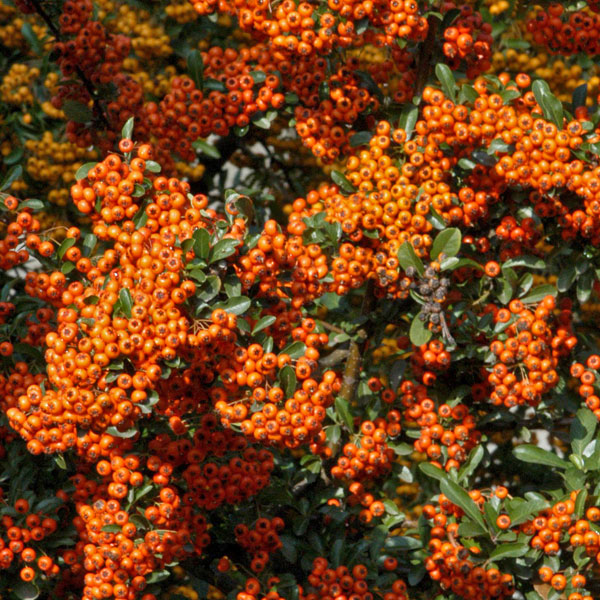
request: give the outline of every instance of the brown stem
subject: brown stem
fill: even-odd
[[[75,66],[75,69],[78,75],[92,100],[94,112],[104,124],[108,127],[109,123],[102,109],[99,105],[97,99],[96,90],[92,83],[79,66]],[[61,35],[59,30],[44,9],[38,0],[31,0],[32,3],[36,11],[46,24],[55,37],[58,42],[62,41]]]
[[[341,397],[349,403],[352,401],[358,380],[362,363],[362,358],[368,338],[368,330],[363,326],[357,331],[355,339],[350,342],[349,353],[343,375],[342,384],[339,395]],[[371,312],[375,298],[373,291],[374,281],[369,279],[366,289],[361,310],[361,315],[366,315]]]

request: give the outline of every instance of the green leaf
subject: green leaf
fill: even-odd
[[[335,400],[335,411],[339,416],[350,432],[354,432],[354,423],[352,415],[350,411],[349,405],[348,401],[339,396]]]
[[[560,458],[554,453],[534,445],[528,444],[522,444],[513,449],[513,453],[516,458],[524,462],[555,467],[561,469],[565,469],[570,466],[568,462]]]
[[[145,169],[150,172],[155,173],[160,173],[161,171],[161,166],[160,164],[156,162],[151,160],[147,160],[145,165]]]
[[[97,237],[93,233],[89,233],[85,235],[82,243],[83,249],[83,256],[90,256],[97,243]]]
[[[279,539],[282,545],[280,550],[285,559],[290,563],[295,564],[297,560],[296,540],[293,536],[284,534],[280,534]]]
[[[116,428],[118,427],[111,426],[106,429],[106,433],[107,433],[113,436],[122,438],[126,439],[134,437],[138,434],[138,430],[134,427],[125,431],[121,431]]]
[[[193,148],[198,151],[207,156],[214,159],[220,159],[221,155],[218,149],[214,145],[210,144],[203,140],[199,139],[192,143]]]
[[[28,42],[35,54],[41,55],[43,51],[43,47],[40,41],[37,36],[33,30],[32,25],[28,22],[24,22],[21,28],[21,33],[27,42]]]
[[[19,203],[19,209],[24,208],[29,208],[34,211],[38,211],[43,209],[45,205],[43,201],[38,199],[28,199]]]
[[[461,537],[470,538],[480,536],[486,534],[486,530],[482,529],[480,525],[469,519],[463,518],[459,526],[458,533]]]
[[[276,317],[273,315],[266,315],[257,322],[252,330],[252,336],[273,324],[276,320]]]
[[[221,308],[227,312],[238,316],[243,314],[250,308],[251,304],[251,300],[244,296],[239,297],[230,299],[225,302],[217,303],[213,308]]]
[[[481,513],[478,507],[465,490],[456,483],[445,477],[441,482],[440,487],[442,493],[453,503],[459,507],[477,524],[485,531],[485,524]]]
[[[547,506],[547,502],[542,499],[536,499],[524,500],[520,498],[516,498],[505,501],[505,506],[513,526],[519,525],[527,521],[535,514],[542,510]]]
[[[582,457],[583,451],[588,444],[593,439],[598,421],[596,417],[592,411],[586,408],[582,408],[577,411],[576,416],[571,425],[570,431],[571,445],[572,450],[577,456]]]
[[[4,191],[10,188],[13,182],[20,178],[22,175],[23,169],[20,164],[14,166],[9,170],[0,184],[0,192]]]
[[[408,140],[411,136],[418,118],[418,107],[412,104],[406,104],[403,108],[398,123],[398,127],[405,130]]]
[[[93,111],[85,104],[81,102],[70,99],[64,101],[62,109],[68,119],[74,122],[83,124],[91,121],[93,117]]]
[[[280,354],[286,354],[290,356],[294,360],[304,356],[306,350],[306,346],[303,342],[299,341],[295,341],[290,344],[281,351]]]
[[[209,275],[202,283],[196,294],[198,298],[205,302],[209,302],[210,301],[217,296],[221,289],[221,279],[216,275]],[[189,275],[192,276],[192,273]]]
[[[440,232],[436,237],[433,242],[430,254],[432,260],[436,260],[442,252],[447,257],[453,257],[459,252],[461,244],[461,231],[457,228],[449,228]]]
[[[514,543],[508,543],[497,546],[490,554],[490,560],[500,560],[504,558],[515,558],[520,557],[527,553],[529,549],[529,545],[525,542],[516,542]]]
[[[348,194],[356,192],[356,188],[352,184],[341,172],[336,170],[332,170],[331,174],[331,178],[336,185],[343,191]]]
[[[132,318],[132,312],[133,302],[132,297],[130,291],[126,288],[122,288],[119,294],[119,299],[121,304],[121,308],[124,314],[128,318]]]
[[[582,304],[588,301],[590,297],[592,292],[592,288],[594,281],[594,274],[592,270],[588,270],[580,275],[577,279],[576,290],[576,294],[578,301]]]
[[[577,276],[577,272],[574,264],[569,264],[561,269],[558,276],[557,283],[557,287],[559,292],[564,292],[568,290],[574,282]]]
[[[466,481],[475,470],[483,458],[484,456],[484,450],[482,444],[478,444],[471,452],[466,462],[462,466],[459,471],[458,476],[458,482],[461,483],[464,481]]]
[[[524,304],[532,303],[536,303],[540,301],[547,296],[550,295],[555,297],[557,294],[557,289],[551,284],[544,284],[534,288],[525,296],[521,300]]]
[[[133,132],[134,126],[134,117],[130,117],[123,126],[121,133],[121,138],[124,139],[132,139]]]
[[[368,131],[362,131],[355,134],[350,137],[349,142],[351,147],[356,147],[368,144],[372,138],[374,134]]]
[[[432,332],[426,327],[424,322],[420,318],[420,313],[413,318],[411,324],[409,334],[410,340],[415,346],[420,346],[426,343],[430,340],[432,336]]]
[[[539,79],[532,83],[532,90],[536,100],[543,112],[544,117],[548,120],[552,121],[559,129],[562,129],[563,123],[563,110],[562,103],[553,95],[547,82]]]
[[[39,596],[40,592],[36,585],[32,583],[23,581],[18,581],[12,588],[12,593],[20,600],[36,600]]]
[[[443,63],[438,63],[435,68],[436,77],[440,81],[443,93],[455,103],[458,89],[455,80],[454,75],[449,67]]]
[[[193,238],[195,241],[194,246],[194,251],[196,256],[201,259],[207,259],[209,255],[210,249],[210,235],[208,231],[203,228],[195,230],[193,234]]]
[[[216,262],[234,254],[237,248],[240,244],[240,240],[229,238],[220,240],[211,248],[208,259],[209,264]]]
[[[525,266],[532,269],[543,269],[547,266],[544,260],[540,258],[532,256],[525,255],[512,259],[510,259],[503,264],[503,268],[513,268],[519,266]]]
[[[67,250],[71,247],[76,243],[76,239],[74,238],[65,238],[57,250],[57,254],[59,259],[62,259]]]
[[[287,398],[291,398],[296,389],[297,380],[294,368],[290,365],[285,365],[281,370],[278,377],[280,381]]]
[[[572,100],[572,104],[573,112],[577,107],[585,106],[586,102],[587,92],[587,82],[573,89]]]
[[[84,164],[76,170],[75,176],[75,180],[79,181],[87,177],[88,173],[96,166],[97,162],[89,162]]]
[[[416,254],[412,245],[409,241],[403,243],[398,252],[398,258],[400,265],[405,271],[409,267],[415,268],[419,275],[423,276],[425,269],[421,260]]]
[[[423,473],[429,477],[436,479],[440,481],[446,478],[446,473],[441,469],[435,466],[428,462],[419,462],[419,468]]]
[[[581,518],[585,510],[585,506],[588,495],[588,491],[584,488],[585,489],[581,489],[577,495],[575,505],[574,516],[577,518]]]

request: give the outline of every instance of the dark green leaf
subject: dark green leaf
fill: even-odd
[[[445,472],[441,469],[435,466],[428,462],[420,462],[419,465],[419,469],[428,476],[438,480],[439,481],[443,480],[446,476]]]
[[[238,316],[243,314],[247,311],[251,304],[251,300],[247,297],[241,296],[242,297],[232,298],[224,302],[219,303],[214,306],[214,308],[221,308],[227,312]]]
[[[296,379],[295,369],[290,365],[286,365],[279,371],[279,380],[285,393],[287,398],[291,398],[296,389],[297,377]]]
[[[19,209],[24,208],[29,208],[34,211],[42,210],[45,206],[43,201],[38,199],[28,199],[19,203]]]
[[[336,170],[332,170],[331,174],[331,178],[336,185],[345,193],[352,193],[356,192],[356,188],[352,184],[341,172]]]
[[[513,451],[516,458],[524,462],[555,467],[562,469],[569,467],[569,463],[562,459],[552,452],[530,444],[524,444],[516,447]]]
[[[539,79],[532,83],[532,90],[536,100],[543,112],[544,117],[548,120],[553,122],[559,129],[562,129],[563,123],[563,112],[562,103],[553,95],[547,82]]]
[[[211,248],[208,259],[209,264],[216,262],[234,254],[237,248],[240,244],[240,240],[229,238],[220,240]]]
[[[145,165],[145,169],[150,172],[155,173],[160,173],[161,171],[161,166],[160,164],[156,162],[151,160],[147,160]]]
[[[32,25],[28,22],[24,22],[21,28],[21,33],[31,47],[35,54],[40,55],[42,54],[43,50],[42,44],[33,30]]]
[[[572,106],[573,110],[586,104],[587,90],[587,84],[585,83],[574,89],[572,96]]]
[[[23,169],[20,164],[14,166],[9,170],[0,184],[0,192],[4,191],[10,188],[13,183],[22,176]]]
[[[479,444],[471,451],[467,460],[464,464],[460,469],[458,475],[458,482],[461,483],[468,480],[470,476],[475,470],[483,458],[484,456],[484,452],[483,445]]]
[[[32,583],[23,581],[18,581],[12,588],[12,593],[20,600],[36,600],[39,596],[40,592],[36,585]]]
[[[123,139],[127,139],[131,140],[132,138],[134,126],[134,117],[130,117],[123,126],[121,133],[121,138]]]
[[[352,415],[347,400],[346,400],[340,396],[338,396],[335,401],[335,408],[336,412],[351,433],[354,431],[354,424]]]
[[[349,140],[351,147],[356,147],[368,144],[374,134],[368,131],[361,131],[351,136]]]
[[[441,482],[440,487],[442,493],[453,503],[462,509],[476,524],[480,525],[483,530],[485,530],[485,524],[481,513],[478,507],[465,490],[456,483],[445,477]]]
[[[290,356],[294,360],[304,356],[306,350],[306,346],[303,342],[299,341],[295,341],[290,344],[281,351],[280,354],[286,354]]]
[[[418,273],[418,274],[422,276],[425,270],[422,261],[416,254],[412,245],[409,241],[403,243],[398,252],[398,259],[401,267],[405,270],[409,267],[414,267]]]
[[[73,246],[76,242],[76,238],[65,238],[57,250],[57,254],[59,259],[62,259],[67,250]]]
[[[577,274],[574,264],[570,264],[565,267],[561,268],[558,276],[557,283],[557,287],[559,292],[564,292],[568,290],[574,282],[576,278]]]
[[[206,156],[216,159],[220,159],[221,157],[219,150],[213,145],[206,142],[206,141],[199,139],[192,143],[195,150],[199,151]]]
[[[557,289],[551,284],[543,284],[532,289],[525,297],[521,298],[522,302],[527,303],[536,303],[540,301],[548,295],[555,296],[557,295]]]
[[[593,438],[596,428],[598,422],[596,417],[592,411],[586,408],[582,408],[577,411],[576,416],[571,425],[570,434],[572,451],[577,455],[581,457],[585,448]]]
[[[440,232],[436,237],[433,242],[430,254],[432,260],[436,260],[442,252],[447,257],[455,256],[459,252],[461,244],[461,234],[459,228],[449,228]]]
[[[435,70],[436,77],[437,77],[441,84],[442,90],[446,96],[454,102],[456,102],[456,97],[458,89],[455,80],[454,75],[449,67],[445,64],[440,62],[436,65]]]
[[[93,111],[85,104],[81,102],[69,99],[64,101],[62,108],[67,118],[72,121],[78,123],[87,123],[93,119]]]
[[[418,118],[418,107],[412,104],[406,104],[403,108],[398,123],[398,127],[405,130],[408,140],[411,136]]]
[[[512,259],[510,259],[503,264],[503,268],[512,268],[520,266],[525,266],[532,269],[543,269],[547,266],[544,260],[540,258],[532,256],[525,255]]]
[[[122,288],[119,294],[119,299],[121,304],[121,308],[124,314],[128,318],[132,318],[132,312],[133,302],[132,297],[130,291],[126,288]]]
[[[259,332],[273,324],[276,320],[276,317],[273,315],[266,315],[259,320],[255,325],[252,330],[252,336]]]
[[[84,164],[76,170],[75,176],[75,180],[79,181],[87,177],[88,173],[96,166],[97,162],[89,162]]]
[[[432,332],[427,328],[425,324],[420,318],[420,314],[417,314],[413,319],[411,323],[409,334],[410,340],[415,346],[420,346],[426,343],[430,340],[432,336]]]
[[[194,246],[194,251],[197,257],[201,259],[207,259],[209,255],[210,249],[210,234],[205,228],[201,228],[194,231],[193,237],[195,241]]]
[[[500,560],[504,558],[516,558],[522,556],[528,552],[530,546],[525,542],[517,542],[513,543],[499,544],[490,554],[490,558],[492,561],[496,560]]]
[[[576,294],[578,301],[582,304],[588,301],[590,297],[592,292],[592,288],[594,281],[594,274],[592,270],[588,270],[580,275],[577,279]]]

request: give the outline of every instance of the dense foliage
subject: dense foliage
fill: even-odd
[[[456,1],[396,0],[127,0],[0,0],[0,594],[10,599],[372,600],[451,599],[590,600],[600,597],[600,352],[597,322],[600,303],[600,45],[600,6],[596,1],[529,5],[512,0]]]

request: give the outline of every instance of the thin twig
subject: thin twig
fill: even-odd
[[[93,103],[94,111],[99,117],[102,122],[107,126],[110,125],[102,109],[99,105],[97,100],[96,89],[80,67],[76,64],[75,69],[78,75],[91,98]],[[49,16],[41,5],[39,0],[31,0],[32,3],[36,11],[44,21],[55,37],[57,41],[62,42],[62,38],[60,32]]]
[[[351,341],[349,349],[349,353],[343,375],[342,385],[340,391],[339,396],[349,403],[352,401],[358,380],[362,363],[362,358],[365,348],[365,343],[368,338],[368,333],[364,325],[356,333],[356,339]],[[368,315],[372,310],[375,297],[373,291],[374,282],[370,279],[367,284],[362,306],[361,311],[362,316]]]

